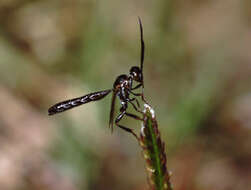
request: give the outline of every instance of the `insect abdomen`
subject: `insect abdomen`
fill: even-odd
[[[75,107],[92,101],[96,101],[101,99],[103,98],[111,92],[111,90],[104,90],[106,91],[101,91],[93,93],[88,94],[81,97],[76,98],[64,101],[56,104],[49,108],[48,113],[50,115],[51,115],[65,111]]]

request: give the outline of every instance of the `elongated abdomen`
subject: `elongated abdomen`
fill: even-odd
[[[48,109],[48,114],[51,115],[65,111],[73,108],[80,105],[85,104],[92,101],[96,101],[101,99],[105,97],[107,95],[113,90],[110,89],[108,90],[106,90],[92,93],[76,98],[68,100],[61,102],[58,103],[54,105]]]

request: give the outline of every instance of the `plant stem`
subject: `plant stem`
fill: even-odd
[[[166,167],[166,162],[165,145],[162,141],[160,137],[160,133],[158,129],[157,120],[156,120],[154,111],[148,104],[144,104],[144,108],[143,125],[141,129],[140,137],[139,141],[141,146],[143,149],[144,158],[146,161],[146,168],[148,173],[149,183],[151,187],[152,190],[172,190],[169,173]]]

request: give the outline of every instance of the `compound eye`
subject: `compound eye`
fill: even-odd
[[[137,81],[138,82],[142,82],[142,76],[141,71],[139,67],[134,66],[134,68],[133,66],[130,70],[130,75],[132,76],[133,80]]]

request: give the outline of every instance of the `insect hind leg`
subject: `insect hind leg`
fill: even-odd
[[[143,119],[138,116],[137,115],[126,112],[125,115],[137,120],[143,121]]]
[[[119,124],[120,120],[122,119],[124,115],[128,115],[129,117],[128,112],[127,114],[125,110],[121,112],[117,117],[115,121],[116,126],[117,126],[122,129],[125,130],[125,131],[130,133],[135,136],[137,140],[139,140],[138,136],[133,132],[133,130],[127,127],[123,126]],[[135,118],[135,120],[137,116],[138,117],[137,115]]]

